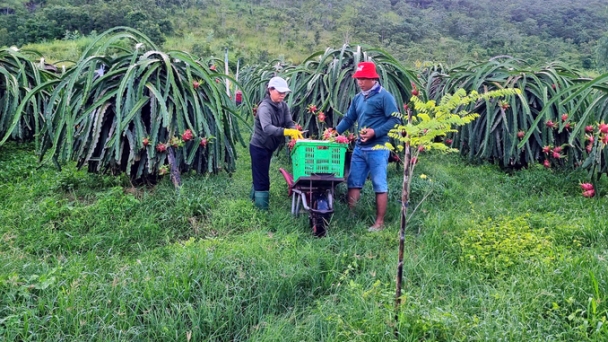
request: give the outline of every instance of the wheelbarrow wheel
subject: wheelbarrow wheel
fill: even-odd
[[[319,195],[313,202],[310,212],[310,225],[312,229],[314,236],[318,237],[322,237],[326,235],[326,231],[327,225],[334,211],[330,209],[330,204],[326,195],[326,194]]]
[[[322,237],[326,236],[326,232],[327,221],[323,216],[323,214],[313,212],[311,215],[310,222],[313,234],[316,237]]]

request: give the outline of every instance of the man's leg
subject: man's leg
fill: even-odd
[[[364,185],[369,171],[369,168],[365,159],[365,155],[359,148],[355,147],[355,149],[352,154],[350,171],[348,177],[347,183],[348,189],[348,200],[350,210],[354,209],[360,197],[361,189]]]
[[[388,200],[388,193],[384,192],[385,193],[376,193],[376,218],[375,222],[371,228],[379,230],[383,228],[384,222],[384,217],[386,212]]]
[[[349,207],[351,210],[354,209],[360,197],[360,193],[361,189],[357,188],[350,188],[352,189],[348,189],[348,201]]]
[[[375,150],[370,153],[370,161],[371,167],[370,174],[374,191],[376,194],[376,219],[373,225],[368,229],[371,231],[378,231],[384,228],[384,219],[388,203],[388,194],[387,171],[389,151],[387,150]]]

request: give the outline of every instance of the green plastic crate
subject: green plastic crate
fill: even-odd
[[[347,145],[323,140],[298,140],[293,149],[291,155],[294,181],[296,181],[301,177],[310,176],[314,174],[333,174],[334,177],[340,178],[344,177],[345,153],[346,155]]]

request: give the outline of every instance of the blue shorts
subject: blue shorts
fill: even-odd
[[[384,193],[388,192],[387,174],[388,160],[390,151],[386,149],[381,149],[363,148],[355,147],[352,156],[350,168],[350,172],[348,176],[347,184],[348,188],[363,188],[366,180],[369,174],[372,182],[374,193]]]

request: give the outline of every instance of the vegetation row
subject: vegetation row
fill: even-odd
[[[482,93],[504,89],[519,89],[519,95],[507,98],[487,98],[459,106],[455,110],[478,114],[480,119],[436,140],[456,148],[472,161],[491,161],[507,169],[524,167],[537,162],[548,168],[585,168],[594,182],[607,170],[606,164],[608,136],[607,116],[608,74],[593,79],[583,78],[576,70],[557,62],[540,69],[529,68],[521,61],[507,57],[497,57],[485,62],[469,62],[449,68],[439,64],[423,65],[417,70],[406,68],[387,52],[379,49],[345,45],[338,49],[329,48],[311,55],[301,64],[293,65],[275,61],[260,65],[242,66],[235,77],[228,75],[238,66],[234,61],[197,57],[182,51],[162,51],[147,37],[135,29],[116,27],[98,36],[85,50],[79,60],[66,70],[44,63],[43,57],[30,51],[1,50],[0,134],[2,143],[10,139],[23,141],[34,139],[39,157],[59,165],[71,159],[93,172],[126,172],[133,181],[151,179],[171,172],[174,182],[179,183],[179,174],[191,170],[201,173],[235,170],[235,143],[243,143],[241,131],[248,128],[256,105],[264,95],[267,80],[276,75],[286,77],[293,92],[287,100],[296,121],[314,137],[320,137],[326,128],[335,126],[346,110],[357,89],[352,79],[353,68],[359,61],[370,60],[376,62],[383,84],[406,110],[413,97],[434,102],[461,89]],[[237,104],[232,95],[237,89],[243,93],[242,103]]]

